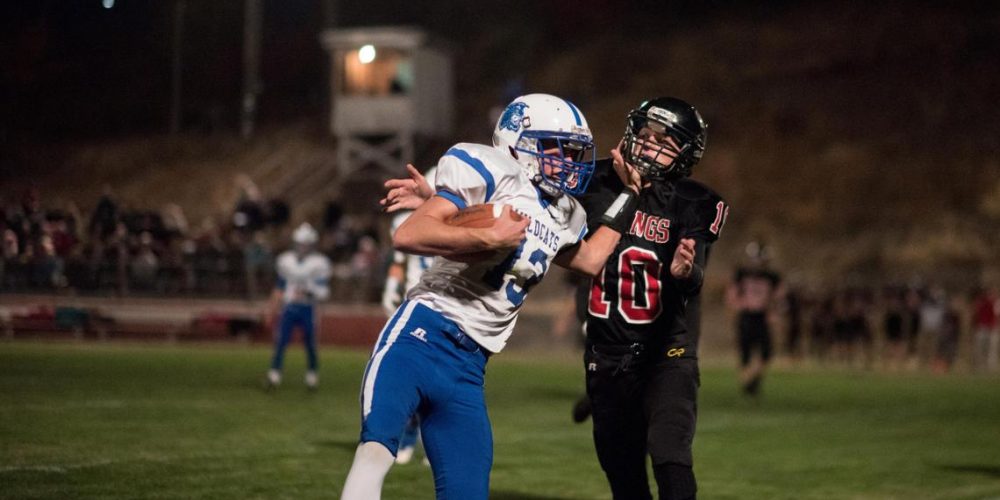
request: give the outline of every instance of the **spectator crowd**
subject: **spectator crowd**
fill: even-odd
[[[236,181],[240,193],[230,212],[215,218],[206,218],[198,225],[190,225],[182,207],[172,203],[157,210],[123,204],[107,186],[89,214],[72,203],[45,204],[37,188],[18,193],[0,193],[0,232],[3,238],[0,265],[0,292],[62,292],[129,295],[251,297],[265,297],[274,285],[274,256],[288,246],[292,215],[288,203],[280,199],[265,200],[249,178],[241,175]],[[333,201],[327,207],[322,222],[320,249],[334,262],[334,297],[341,301],[369,300],[376,295],[385,253],[380,238],[379,220],[347,214]]]
[[[182,206],[170,203],[158,210],[122,204],[108,186],[87,215],[72,203],[44,203],[37,188],[15,194],[0,193],[0,292],[29,292],[167,296],[265,297],[275,285],[274,257],[289,245],[292,214],[288,203],[280,199],[264,199],[249,177],[241,176],[236,179],[239,194],[229,213],[190,226]],[[980,372],[1000,372],[1000,297],[995,286],[983,285],[957,293],[932,284],[910,285],[861,286],[822,290],[783,283],[767,317],[776,335],[775,344],[790,360],[813,359],[820,363],[869,368],[879,364],[887,370],[927,369],[943,374],[960,362]],[[382,221],[375,216],[351,215],[335,202],[330,202],[321,217],[319,250],[332,261],[331,298],[336,302],[377,301],[389,254]]]

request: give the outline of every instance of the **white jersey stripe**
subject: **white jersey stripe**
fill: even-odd
[[[403,308],[397,307],[396,311],[392,314],[386,324],[380,332],[373,346],[371,354],[365,368],[362,381],[362,390],[359,394],[359,404],[364,404],[364,385],[367,380],[373,364],[373,359],[376,353],[380,348],[387,332],[393,329],[397,323],[399,318],[403,312]],[[275,330],[276,332],[278,327],[276,323]]]
[[[385,338],[386,332],[394,328],[397,322],[399,317],[404,310],[398,308],[397,309],[390,318],[389,320],[380,332],[373,346],[372,352],[371,356],[374,356],[379,349],[382,344],[383,339]]]
[[[370,413],[372,409],[372,401],[374,394],[374,388],[377,377],[380,364],[408,321],[411,314],[417,303],[416,301],[409,301],[390,332],[384,346],[373,356],[370,369],[365,381],[363,391],[363,418],[366,418]]]

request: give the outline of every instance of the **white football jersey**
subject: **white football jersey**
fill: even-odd
[[[300,259],[293,250],[288,250],[279,255],[276,263],[279,285],[283,287],[283,299],[285,304],[294,302],[303,303],[310,303],[316,300],[325,300],[329,295],[329,281],[331,274],[331,266],[327,257],[317,252],[311,252]]]
[[[559,251],[578,243],[586,234],[586,214],[580,203],[570,196],[563,196],[551,201],[543,197],[519,164],[493,147],[478,144],[460,143],[450,149],[439,162],[435,186],[437,194],[462,208],[478,204],[510,205],[514,210],[530,219],[526,239],[519,248],[506,253],[500,252],[490,259],[474,263],[455,262],[444,257],[437,257],[416,286],[409,290],[407,298],[421,302],[438,311],[461,326],[463,331],[488,350],[495,353],[503,349],[515,325],[517,314],[529,289],[541,280]]]

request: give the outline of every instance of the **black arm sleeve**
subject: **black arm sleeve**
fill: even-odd
[[[699,294],[704,281],[705,269],[707,266],[707,259],[711,244],[700,239],[695,239],[695,254],[692,272],[687,279],[675,279],[676,287],[683,295],[692,296]]]
[[[694,268],[689,278],[682,280],[676,280],[678,291],[687,296],[693,296],[699,293],[703,283],[708,258],[712,243],[717,240],[728,213],[728,207],[720,196],[703,185],[687,178],[677,183],[677,195],[685,200],[687,206],[683,213],[682,219],[685,230],[683,237],[695,239],[695,249]]]
[[[577,197],[586,211],[588,219],[588,230],[593,233],[600,225],[600,220],[605,210],[615,199],[624,187],[614,170],[609,159],[598,160],[594,176],[585,194]]]

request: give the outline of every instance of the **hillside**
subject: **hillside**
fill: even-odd
[[[739,260],[744,244],[754,237],[768,242],[778,266],[811,283],[869,283],[925,276],[964,286],[983,276],[1000,278],[1000,120],[995,111],[1000,95],[1000,8],[988,2],[894,2],[873,4],[822,2],[772,9],[733,6],[693,23],[656,31],[605,30],[541,55],[526,74],[526,88],[570,96],[585,110],[603,151],[618,141],[626,110],[651,95],[674,94],[696,103],[711,123],[710,147],[695,176],[717,188],[734,206],[725,235],[715,251],[715,266],[726,267]],[[234,175],[247,172],[268,195],[289,196],[302,213],[315,213],[327,198],[339,198],[356,211],[373,207],[377,183],[354,181],[345,188],[336,171],[333,140],[323,134],[320,115],[295,122],[271,124],[249,144],[231,136],[135,137],[98,143],[25,146],[4,190],[35,181],[49,198],[70,198],[87,208],[107,182],[128,202],[153,207],[172,201],[186,207],[192,220],[224,211],[235,197]],[[505,39],[486,31],[475,36],[458,55],[467,71],[459,73],[459,129],[463,140],[489,140],[484,118],[503,86],[486,58],[495,56]],[[519,67],[518,62],[506,61],[502,68]],[[618,20],[627,25],[637,19],[626,16]],[[420,161],[434,161],[430,149]],[[713,273],[718,282],[728,273]]]
[[[228,134],[211,135],[187,134],[175,137],[161,135],[133,137],[97,142],[33,147],[24,164],[35,166],[14,174],[10,184],[14,190],[35,184],[49,202],[73,201],[86,212],[95,204],[105,185],[110,185],[117,198],[130,207],[158,209],[171,202],[182,206],[193,224],[205,218],[229,216],[239,193],[235,178],[244,174],[253,178],[266,198],[279,197],[293,200],[299,218],[318,213],[326,199],[336,197],[337,177],[334,146],[309,123],[301,122],[265,128],[250,142]]]

